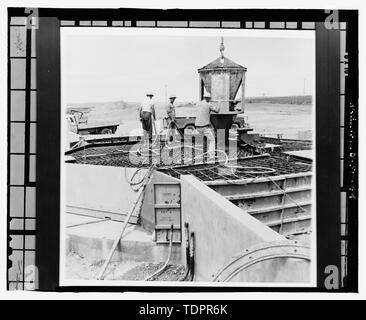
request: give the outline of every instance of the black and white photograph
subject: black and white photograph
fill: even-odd
[[[171,1],[167,5],[140,0],[119,2],[111,0],[84,2],[75,0],[56,5],[45,0],[2,0],[0,9],[0,70],[0,100],[4,107],[0,122],[0,180],[4,182],[0,192],[0,229],[4,246],[0,246],[0,272],[5,277],[0,283],[0,296],[43,299],[111,299],[128,300],[122,311],[131,311],[135,318],[186,318],[193,315],[227,317],[242,313],[244,306],[240,300],[317,298],[332,299],[356,297],[363,290],[361,245],[365,242],[359,218],[359,161],[359,128],[359,56],[364,22],[358,0],[350,0],[347,9],[337,0],[332,10],[312,0],[304,5],[286,1],[259,7],[250,2],[240,4],[233,1],[206,4]]]
[[[314,126],[315,44],[314,31],[238,31],[153,29],[120,31],[110,28],[65,28],[61,34],[62,127],[61,222],[60,281],[71,285],[127,285],[139,281],[146,285],[175,285],[226,284],[261,286],[314,286],[315,282],[316,214],[314,203]]]

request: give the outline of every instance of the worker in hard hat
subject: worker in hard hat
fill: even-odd
[[[207,139],[208,149],[207,147],[208,155],[208,162],[214,162],[215,156],[215,135],[210,122],[210,116],[211,112],[219,113],[219,106],[214,106],[211,102],[211,96],[209,93],[205,93],[202,101],[198,102],[196,106],[197,110],[197,114],[195,122],[195,126],[200,136],[204,137],[204,135]]]
[[[156,118],[155,111],[155,105],[154,98],[153,100],[154,95],[152,92],[148,92],[145,99],[144,100],[141,104],[139,111],[140,120],[142,124],[143,134],[144,132],[144,139],[146,143],[148,141],[150,144],[152,141],[152,129],[154,122]]]
[[[174,138],[175,129],[177,128],[176,122],[175,121],[176,117],[175,106],[174,104],[176,99],[176,95],[175,94],[171,94],[170,96],[169,94],[169,102],[166,107],[167,119],[167,138],[168,142],[171,142]]]

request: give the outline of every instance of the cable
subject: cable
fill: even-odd
[[[307,212],[307,210],[305,209],[300,205],[291,197],[284,191],[286,190],[283,190],[269,175],[268,178],[277,188],[278,186],[278,189],[282,191],[283,195],[287,197],[299,208],[304,212]]]
[[[126,180],[134,191],[137,192],[148,176],[149,174],[149,169],[145,172],[141,179],[137,181],[133,181],[134,179],[141,170],[147,170],[144,168],[139,168],[135,170],[130,179],[127,176],[127,167],[124,167],[125,178]]]
[[[171,226],[171,233],[169,245],[169,252],[168,257],[166,261],[163,266],[154,273],[151,275],[145,278],[144,281],[149,281],[153,280],[156,276],[160,275],[166,268],[170,260],[172,252],[173,236],[173,232],[174,228],[172,224]]]

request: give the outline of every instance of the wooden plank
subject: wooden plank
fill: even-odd
[[[181,234],[181,196],[180,183],[165,183],[163,184],[154,184],[154,200],[155,222],[155,239],[157,243],[169,243],[170,237],[170,229],[173,224],[173,243],[180,243],[182,235]]]
[[[307,216],[303,217],[299,217],[289,218],[283,220],[283,224],[287,224],[301,221],[310,220],[311,220],[311,218],[310,216],[306,217]],[[277,225],[281,225],[282,220],[278,220],[276,221],[270,222],[266,224],[267,226],[272,227]]]
[[[283,206],[282,205],[256,209],[248,210],[246,212],[252,215],[258,214],[262,213],[267,212],[277,211],[283,209],[301,207],[305,206],[312,205],[312,203],[311,201],[307,201],[305,202],[301,202],[297,204],[293,203],[288,204]]]
[[[74,206],[66,206],[66,212],[72,214],[80,215],[85,216],[101,218],[109,218],[112,220],[117,221],[124,222],[127,215],[126,213],[108,211],[90,208],[86,208]],[[135,215],[133,215],[130,220],[131,223],[136,224],[138,221],[138,217]]]
[[[155,209],[179,209],[180,207],[180,205],[178,204],[156,204],[154,205]]]
[[[156,230],[162,230],[160,229],[169,230],[171,229],[171,225],[156,225]],[[173,229],[176,230],[180,230],[181,228],[180,224],[179,226],[173,226]]]
[[[179,204],[180,202],[180,185],[178,184],[156,184],[154,185],[155,189],[155,204]]]
[[[155,212],[156,220],[155,218],[155,223],[158,225],[167,225],[180,226],[181,224],[181,219],[180,208],[176,208],[172,209],[156,209]]]
[[[160,230],[156,230],[156,242],[160,244],[166,243],[167,245],[170,241],[170,236],[171,231],[169,230],[162,229]],[[173,243],[181,243],[181,231],[180,229],[178,230],[173,230]]]

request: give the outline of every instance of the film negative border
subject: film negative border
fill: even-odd
[[[345,44],[345,53],[342,57],[342,61],[344,65],[344,80],[345,84],[344,99],[344,111],[343,150],[343,164],[342,169],[343,177],[341,193],[342,205],[342,218],[344,222],[344,227],[341,234],[343,245],[344,267],[346,276],[344,286],[353,291],[357,291],[358,275],[358,177],[358,105],[359,89],[358,78],[359,74],[358,67],[359,62],[357,41],[358,37],[358,15],[347,23],[347,28]]]
[[[36,190],[36,117],[36,75],[35,30],[34,26],[29,26],[25,17],[19,18],[11,21],[9,16],[8,45],[8,148],[8,240],[8,290],[36,290],[35,264],[36,216],[35,204]]]

